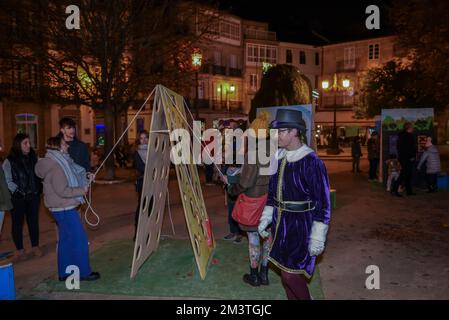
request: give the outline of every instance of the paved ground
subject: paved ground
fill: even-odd
[[[418,196],[408,198],[393,198],[377,184],[368,183],[366,173],[355,175],[350,172],[350,159],[341,158],[335,160],[325,159],[333,188],[337,188],[337,200],[338,208],[334,211],[328,239],[328,246],[319,264],[325,297],[329,299],[449,299],[449,190],[430,195],[418,190]],[[92,251],[111,240],[131,238],[133,234],[133,216],[137,201],[132,182],[113,185],[97,185],[94,189],[94,206],[102,219],[100,228],[88,231]],[[56,271],[56,255],[55,250],[56,236],[54,223],[42,207],[41,218],[41,241],[45,254],[42,258],[29,257],[24,261],[15,264],[14,270],[18,297],[30,297],[31,289],[45,278],[54,275]],[[219,186],[203,187],[208,211],[212,222],[214,234],[218,239],[227,233],[226,211],[223,192]],[[170,205],[175,234],[171,230],[170,215],[166,212],[162,234],[168,237],[181,238],[188,237],[174,172],[172,172],[170,184]],[[366,290],[365,281],[368,276],[364,271],[368,265],[377,265],[380,270],[380,290]],[[9,233],[11,225],[9,214],[7,214],[0,243],[0,252],[12,250],[13,246]],[[63,294],[47,294],[45,298],[68,298]],[[86,295],[85,299],[104,298],[104,296]],[[362,171],[367,172],[367,162],[362,160]],[[132,172],[120,172],[122,176],[131,176]],[[25,244],[29,247],[29,237],[25,235]]]

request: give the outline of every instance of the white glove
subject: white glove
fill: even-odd
[[[258,231],[261,237],[265,238],[269,237],[270,233],[265,230],[272,221],[272,216],[274,208],[271,206],[265,206],[260,219],[258,227]]]
[[[326,236],[328,231],[328,225],[318,221],[314,221],[312,225],[311,236],[310,234],[309,245],[309,254],[312,256],[317,256],[321,254],[324,250],[324,245],[326,240]]]

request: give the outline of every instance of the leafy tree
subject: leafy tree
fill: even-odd
[[[120,132],[114,130],[117,120],[131,107],[139,107],[155,85],[159,83],[167,86],[183,94],[190,88],[193,73],[190,69],[190,55],[192,44],[205,34],[209,25],[206,19],[202,19],[202,25],[195,24],[198,6],[191,2],[187,3],[171,0],[41,0],[25,1],[3,0],[0,14],[4,16],[0,41],[2,48],[2,61],[16,60],[40,66],[42,81],[41,99],[62,104],[86,105],[103,114],[105,123],[105,153],[109,152]],[[65,12],[66,7],[73,4],[80,8],[80,30],[70,30],[64,25],[68,16]],[[108,178],[114,178],[114,162],[112,156],[106,164]]]
[[[250,120],[254,119],[256,114],[257,108],[262,107],[280,106],[304,104],[311,104],[311,87],[310,80],[295,67],[290,65],[281,65],[281,64],[272,67],[266,71],[262,79],[260,88],[252,101],[252,107],[250,113]]]
[[[369,70],[364,80],[361,91],[361,108],[355,111],[360,115],[371,117],[380,114],[382,109],[395,108],[408,108],[431,107],[436,106],[437,102],[433,94],[424,89],[427,85],[422,77],[421,71],[409,66],[405,66],[399,62],[393,61],[389,61],[384,66],[377,68],[373,68]]]
[[[393,7],[391,11],[391,18],[394,25],[397,36],[397,44],[408,52],[412,61],[411,69],[416,71],[419,75],[420,94],[434,97],[434,107],[437,109],[446,107],[449,103],[449,90],[446,89],[449,82],[449,69],[445,67],[449,58],[449,20],[447,14],[449,11],[449,2],[437,0],[398,0],[393,2]]]
[[[304,75],[300,73],[299,69],[293,66],[279,64],[268,69],[265,73],[262,79],[260,88],[253,99],[249,116],[249,120],[252,121],[256,116],[258,108],[277,106],[282,106],[306,104],[310,104],[312,99],[311,94],[311,84],[309,79]],[[316,141],[313,128],[310,143],[312,148],[316,148]],[[303,133],[303,140],[305,140],[305,133]],[[312,118],[312,128],[314,127]]]

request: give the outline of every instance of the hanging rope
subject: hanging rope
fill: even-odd
[[[183,115],[180,110],[179,110],[175,107],[174,109],[177,111],[181,118],[192,132],[192,136],[204,147],[208,156],[212,159],[213,159],[208,145],[202,142],[201,137],[198,137],[195,133],[192,127],[187,120]],[[187,105],[185,100],[183,98],[183,101],[185,109],[187,109],[190,114],[192,118],[192,120],[194,120],[193,116],[190,111]],[[221,170],[213,160],[214,167],[215,166],[216,167],[219,174],[223,177],[226,177],[222,174]],[[175,106],[176,104],[168,94],[166,94],[172,101],[173,105]]]
[[[95,211],[92,206],[92,184],[95,180],[96,176],[108,159],[113,153],[115,149],[128,131],[131,127],[131,126],[145,107],[147,103],[153,95],[156,89],[156,86],[146,99],[135,115],[130,122],[128,126],[124,131],[108,154],[103,161],[94,174],[92,174],[88,184],[88,197],[84,196],[84,198],[87,204],[87,207],[85,211],[84,216],[86,223],[91,227],[97,227],[100,222],[100,217]],[[96,218],[97,222],[95,223],[89,222],[88,215],[89,209]]]

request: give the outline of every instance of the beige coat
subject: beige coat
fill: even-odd
[[[49,158],[43,158],[38,161],[35,168],[36,175],[43,179],[44,205],[52,211],[52,209],[59,209],[77,207],[81,202],[75,198],[84,195],[84,188],[73,188],[68,186],[68,181],[62,168],[57,162]]]

